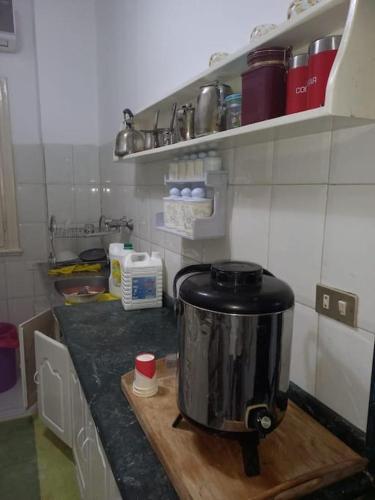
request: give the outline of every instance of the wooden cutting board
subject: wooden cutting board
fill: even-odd
[[[300,497],[365,469],[367,461],[352,450],[302,410],[290,402],[285,418],[278,428],[262,441],[259,447],[261,474],[255,477],[248,477],[244,474],[240,445],[236,442],[209,434],[199,430],[184,421],[177,428],[173,428],[172,424],[179,412],[176,403],[176,374],[167,369],[163,359],[156,362],[159,385],[158,394],[150,398],[139,398],[132,393],[133,371],[122,376],[121,383],[122,389],[133,409],[145,433],[166,470],[171,481],[181,499],[228,500],[258,500],[263,499],[286,500]]]

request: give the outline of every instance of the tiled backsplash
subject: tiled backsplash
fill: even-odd
[[[14,145],[14,155],[16,174],[18,211],[21,242],[22,256],[0,256],[0,321],[8,320],[17,324],[49,306],[35,267],[36,262],[47,261],[49,250],[47,227],[48,217],[53,213],[57,218],[58,223],[66,224],[93,222],[97,223],[100,216],[100,185],[98,147],[93,145],[46,145],[43,152],[43,146],[38,144]],[[77,241],[61,240],[56,242],[56,251],[68,248],[78,252],[82,249],[98,244],[92,240]]]
[[[373,311],[375,292],[375,226],[374,222],[375,206],[375,126],[363,127],[285,139],[223,151],[224,166],[229,171],[227,236],[219,240],[189,241],[154,229],[155,214],[162,210],[163,180],[168,166],[163,162],[140,166],[112,162],[112,143],[100,147],[100,168],[102,184],[102,209],[107,216],[116,217],[124,214],[135,219],[134,242],[137,250],[160,250],[165,262],[165,290],[171,295],[173,278],[178,269],[193,262],[230,258],[256,261],[290,284],[296,294],[295,322],[291,374],[293,381],[362,429],[366,426],[375,326]],[[320,282],[359,294],[358,330],[319,316],[314,310],[315,286]]]

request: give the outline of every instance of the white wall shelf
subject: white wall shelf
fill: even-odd
[[[227,203],[227,190],[228,174],[224,171],[217,171],[213,172],[208,172],[203,179],[181,179],[177,181],[166,179],[165,181],[167,185],[189,184],[196,185],[203,185],[213,190],[213,212],[211,217],[199,218],[194,221],[192,234],[165,227],[164,222],[164,216],[163,212],[156,214],[156,229],[177,235],[190,240],[207,239],[219,238],[225,235]]]
[[[155,110],[160,110],[159,126],[168,126],[172,104],[176,102],[182,104],[195,101],[201,85],[213,80],[218,80],[230,84],[235,91],[241,88],[240,74],[247,68],[246,57],[248,52],[257,48],[276,46],[292,46],[295,53],[305,52],[312,41],[330,34],[342,34],[343,38],[329,78],[326,93],[326,102],[324,107],[257,123],[156,149],[139,152],[121,159],[114,157],[114,161],[145,163],[169,159],[176,155],[213,148],[224,149],[254,143],[342,128],[365,124],[375,119],[375,101],[372,96],[375,85],[375,69],[373,51],[375,44],[375,0],[322,0],[322,2],[290,20],[283,23],[264,37],[257,39],[226,59],[222,63],[210,68],[145,109],[139,111],[135,117],[137,126],[141,128],[151,128]]]

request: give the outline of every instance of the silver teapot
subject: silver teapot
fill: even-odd
[[[197,103],[195,113],[195,136],[198,137],[218,132],[225,130],[225,112],[224,101],[226,96],[233,93],[232,88],[228,85],[220,83],[218,81],[206,84],[200,87],[200,92],[197,99]]]
[[[144,138],[141,132],[133,128],[133,124],[134,116],[130,109],[126,109],[123,111],[124,119],[123,124],[124,126],[122,130],[117,134],[115,144],[115,155],[119,157],[123,157],[129,154],[135,153],[144,150]]]
[[[190,105],[184,105],[177,109],[176,113],[177,135],[177,141],[183,141],[192,139],[195,137],[194,128],[194,120],[195,110],[191,103]]]

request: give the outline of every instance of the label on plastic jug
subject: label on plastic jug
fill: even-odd
[[[112,276],[114,285],[118,287],[121,286],[121,269],[119,260],[113,259],[112,262]]]
[[[156,277],[134,277],[132,280],[132,299],[135,300],[148,299],[152,299],[156,298]]]

